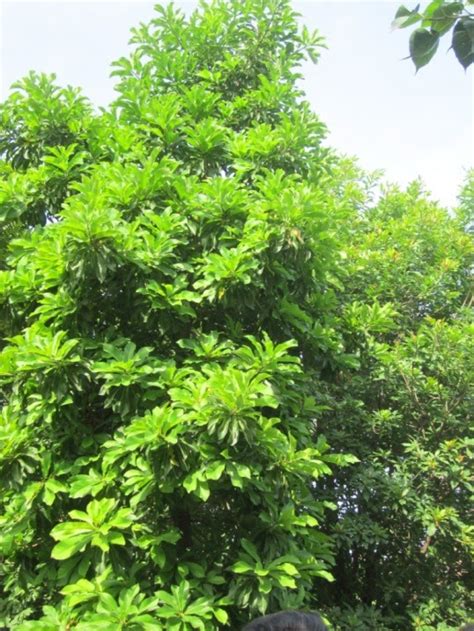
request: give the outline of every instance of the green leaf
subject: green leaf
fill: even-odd
[[[467,69],[474,61],[474,18],[470,17],[466,17],[458,20],[453,30],[452,47],[459,62],[460,62],[464,69]]]
[[[228,620],[229,618],[227,613],[224,609],[220,608],[214,608],[213,612],[215,617],[221,624],[226,625],[228,624]]]
[[[462,3],[458,2],[452,2],[454,3],[443,4],[434,11],[429,20],[429,25],[432,31],[436,32],[440,37],[450,30],[454,24],[459,14],[463,9]]]
[[[210,489],[208,484],[206,481],[198,482],[196,490],[193,492],[204,502],[205,502],[209,499],[210,495]]]
[[[422,28],[418,28],[411,34],[409,45],[410,51],[410,55],[415,65],[417,71],[431,60],[437,50],[439,41],[439,37],[436,33],[432,33],[426,29]]]
[[[297,585],[295,581],[292,577],[288,576],[278,576],[278,581],[281,586],[284,587],[292,589],[296,589]]]
[[[254,568],[247,563],[243,561],[237,561],[232,567],[232,571],[239,574],[249,572],[253,572]]]
[[[241,545],[244,549],[250,556],[253,559],[258,563],[260,563],[260,558],[258,554],[257,550],[255,546],[252,542],[245,538],[241,540]]]
[[[205,473],[207,479],[216,481],[220,479],[225,469],[225,462],[215,461],[217,462],[212,463],[208,466],[206,470],[206,475]]]
[[[92,540],[92,533],[88,533],[82,535],[72,536],[57,543],[53,548],[51,553],[51,557],[58,560],[62,560],[70,558],[75,554],[83,550],[87,544]]]
[[[419,21],[422,17],[419,12],[418,13],[420,5],[418,4],[413,10],[409,10],[403,5],[398,8],[393,21],[392,22],[392,29],[405,28]]]
[[[293,576],[298,575],[298,571],[295,566],[291,563],[285,562],[278,566],[278,569],[280,569],[285,572],[291,576]]]
[[[316,576],[323,578],[329,582],[334,582],[335,580],[334,576],[329,572],[325,570],[318,570],[313,574]]]

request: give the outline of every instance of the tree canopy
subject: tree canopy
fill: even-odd
[[[329,538],[317,528],[326,506],[311,495],[313,481],[351,459],[333,454],[315,426],[314,384],[325,362],[346,362],[342,348],[329,353],[330,335],[321,328],[331,307],[332,275],[338,263],[335,230],[337,199],[323,184],[332,160],[322,143],[326,130],[296,88],[298,64],[307,56],[317,59],[320,36],[299,28],[289,1],[204,3],[189,19],[171,6],[157,8],[155,19],[133,31],[133,54],[114,63],[118,98],[99,115],[77,89],[56,87],[53,77],[31,74],[17,84],[1,110],[0,150],[2,154],[1,216],[7,237],[1,280],[3,350],[0,356],[2,388],[2,562],[4,620],[18,628],[139,629],[214,629],[229,622],[233,627],[270,608],[296,607],[308,603],[315,579],[331,580],[332,551]]]

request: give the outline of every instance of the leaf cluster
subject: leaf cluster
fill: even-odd
[[[417,70],[428,64],[438,49],[440,38],[452,31],[451,46],[460,64],[466,69],[474,62],[474,16],[472,4],[470,0],[455,2],[443,0],[432,0],[424,10],[420,12],[420,4],[411,10],[402,5],[398,9],[392,24],[392,28],[405,28],[420,23],[410,36],[409,44],[410,56]]]

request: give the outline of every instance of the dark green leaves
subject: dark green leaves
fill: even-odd
[[[329,384],[331,407],[319,422],[331,445],[350,445],[361,462],[336,473],[337,481],[331,488],[335,505],[344,497],[344,505],[325,522],[339,543],[336,576],[351,574],[351,596],[358,605],[341,612],[339,595],[322,597],[331,609],[330,619],[341,629],[350,628],[355,618],[363,629],[410,629],[420,625],[433,629],[446,622],[454,629],[469,617],[470,584],[467,579],[471,562],[472,535],[468,535],[472,487],[468,462],[472,441],[466,415],[471,415],[472,399],[467,393],[474,374],[474,343],[472,315],[464,306],[470,301],[474,243],[454,211],[444,210],[426,197],[415,183],[405,192],[393,187],[376,204],[360,215],[356,211],[345,235],[347,274],[343,296],[343,309],[345,348],[356,356],[360,366],[342,368],[340,376]],[[464,217],[473,216],[472,173],[462,196]],[[367,570],[378,587],[371,592],[371,605],[361,605],[367,586]],[[464,578],[453,573],[446,579],[445,568],[458,566],[466,571]],[[316,490],[316,498],[327,499],[327,495]],[[409,575],[411,583],[409,590],[404,584]],[[412,600],[415,590],[420,598]]]
[[[463,18],[458,21],[453,31],[452,46],[458,60],[466,70],[474,61],[474,18]]]
[[[439,39],[438,35],[431,32],[423,28],[419,28],[414,31],[410,37],[410,41],[409,45],[410,51],[410,55],[414,63],[417,70],[427,64],[433,57],[438,47]]]
[[[423,12],[419,12],[419,4],[414,10],[409,10],[404,6],[400,6],[392,23],[392,28],[405,28],[421,21],[421,25],[412,33],[409,43],[410,56],[417,70],[429,63],[436,52],[441,37],[453,29],[452,46],[458,60],[465,69],[474,61],[474,16],[468,9],[465,2],[447,2],[443,0],[433,0]]]

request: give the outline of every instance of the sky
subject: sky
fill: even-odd
[[[354,0],[294,0],[293,6],[301,15],[301,21],[311,29],[317,29],[326,39],[328,50],[324,50],[317,65],[305,62],[303,87],[312,107],[329,128],[328,142],[342,153],[357,157],[361,166],[366,170],[384,169],[386,180],[404,186],[417,177],[421,178],[434,199],[446,206],[453,206],[466,170],[474,165],[474,84],[472,67],[466,73],[455,58],[446,36],[433,60],[416,74],[411,61],[407,59],[409,30],[391,32],[390,25],[399,3],[381,0],[369,2]],[[60,0],[48,1],[0,0],[0,99],[7,98],[11,84],[31,70],[57,74],[59,84],[81,86],[93,103],[103,107],[114,98],[113,81],[109,76],[111,61],[127,54],[130,28],[153,17],[153,2],[131,1]],[[194,1],[175,0],[175,5],[189,13],[196,5]]]

